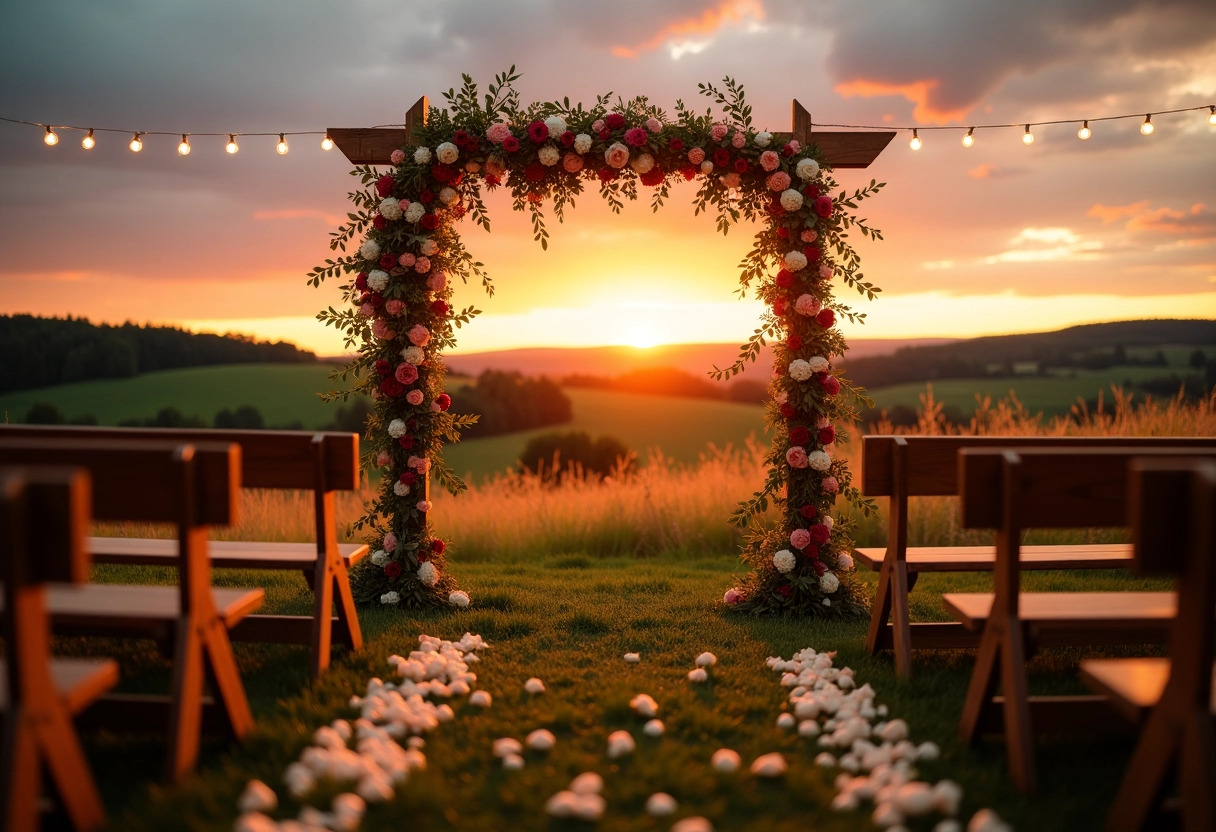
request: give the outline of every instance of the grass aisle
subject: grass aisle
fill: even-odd
[[[1022,798],[1006,784],[1003,746],[993,741],[975,750],[958,746],[954,733],[972,661],[966,653],[918,655],[917,678],[908,684],[894,679],[889,657],[868,658],[863,651],[864,624],[747,619],[725,615],[714,604],[739,566],[734,559],[613,561],[574,556],[527,564],[457,564],[459,579],[475,598],[475,609],[419,615],[393,610],[369,610],[362,618],[369,645],[362,655],[347,658],[311,690],[305,683],[303,648],[237,646],[259,727],[245,748],[210,747],[199,773],[176,788],[150,787],[162,746],[151,741],[90,740],[90,753],[114,815],[113,830],[231,829],[237,797],[249,777],[264,779],[281,794],[279,817],[294,816],[299,807],[286,799],[280,776],[321,724],[353,714],[346,702],[370,677],[387,675],[386,656],[414,649],[419,632],[454,639],[467,631],[481,634],[493,646],[473,668],[495,701],[485,712],[453,700],[457,718],[426,738],[428,768],[399,789],[395,802],[370,808],[363,829],[473,830],[589,828],[578,821],[551,821],[542,813],[545,801],[583,770],[603,773],[608,810],[597,828],[605,830],[666,830],[672,821],[646,817],[643,802],[654,791],[668,791],[681,802],[678,816],[705,814],[719,830],[871,829],[868,810],[839,814],[828,808],[837,771],[812,765],[818,746],[774,725],[787,693],[763,660],[808,646],[839,651],[835,665],[854,667],[859,682],[869,682],[894,716],[909,720],[913,741],[933,740],[943,746],[941,760],[920,764],[924,780],[955,779],[966,788],[962,818],[987,805],[1022,829],[1097,829],[1130,753],[1131,740],[1043,741],[1038,746],[1041,792],[1033,801]],[[747,763],[762,753],[781,750],[791,764],[785,780],[765,783],[742,771],[722,776],[709,768],[709,756],[719,747],[735,748]],[[527,751],[525,769],[507,773],[490,753],[493,740],[545,727],[557,734],[557,745],[547,756]],[[1049,650],[1032,663],[1032,686],[1041,691],[1076,690],[1075,654]],[[284,575],[268,588],[272,611],[304,611],[309,603],[300,577]],[[658,739],[646,736],[627,702],[643,691],[657,699],[668,733]],[[1054,587],[1074,589],[1137,585],[1133,578],[1113,573],[1050,577]],[[612,763],[605,756],[606,736],[615,729],[630,729],[639,744],[634,756]],[[143,670],[127,687],[144,687],[163,674],[165,664],[149,651],[123,657]],[[690,685],[684,676],[703,649],[720,657],[709,685]],[[917,588],[920,614],[940,614],[932,600],[946,579]],[[536,698],[522,693],[523,682],[533,674],[544,679],[549,692]],[[216,584],[249,585],[253,574],[217,573]],[[314,795],[322,808],[339,789],[329,787]],[[132,570],[108,569],[105,578],[130,580]],[[640,651],[641,665],[625,665],[622,654]],[[930,829],[925,818],[911,828]],[[984,582],[979,577],[951,588]]]

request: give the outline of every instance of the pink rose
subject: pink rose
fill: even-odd
[[[403,151],[399,149],[395,149],[390,155],[390,160],[393,165],[399,165],[405,160],[405,155]]]
[[[791,532],[789,540],[792,546],[800,550],[805,549],[807,545],[811,542],[811,536],[809,531],[803,528],[799,528]]]
[[[806,468],[809,463],[807,454],[805,448],[798,446],[793,446],[787,450],[786,456],[787,462],[791,467],[798,469]]]
[[[404,303],[402,301],[395,299],[386,301],[385,306],[386,312],[392,316],[396,316],[400,314],[404,307]]]
[[[822,263],[818,268],[819,276],[823,279],[829,279],[833,277],[834,273],[833,267],[827,263]]]
[[[733,135],[731,141],[732,146],[737,149],[743,148],[746,142],[746,135],[740,131],[736,131]]]
[[[791,140],[787,145],[790,149],[792,153],[797,153],[801,150],[801,146],[799,140]]]
[[[629,145],[635,147],[639,147],[646,144],[649,138],[645,130],[641,128],[633,128],[626,131],[624,135],[625,142]]]
[[[430,470],[430,460],[424,457],[411,456],[408,462],[408,466],[423,474]]]
[[[372,328],[373,334],[378,338],[385,340],[390,340],[396,337],[396,332],[388,327],[387,323],[383,319],[377,318],[373,323]]]
[[[656,118],[651,116],[645,123],[646,129],[651,133],[658,133],[662,130],[663,124]]]
[[[432,502],[428,500],[421,500],[416,505],[417,510],[421,512],[429,512],[432,508]]]
[[[431,338],[429,330],[421,324],[417,324],[408,331],[407,336],[415,346],[424,347],[428,344]]]
[[[711,137],[713,141],[718,142],[725,138],[728,132],[727,126],[723,124],[714,124],[711,129]]]
[[[509,125],[502,122],[491,125],[487,132],[487,137],[493,144],[501,144],[511,133]]]
[[[424,398],[422,391],[416,389],[408,392],[406,398],[407,402],[411,405],[416,406],[421,404]]]
[[[401,254],[397,261],[401,267],[409,268],[413,266],[416,260],[416,258],[414,254],[408,252]]]
[[[383,547],[388,553],[396,550],[398,543],[398,539],[394,533],[390,532],[385,536],[383,543]]]
[[[815,316],[822,308],[822,302],[810,294],[801,294],[795,302],[795,310],[800,314],[809,317]]]
[[[806,243],[814,243],[818,237],[818,235],[816,231],[812,229],[808,229],[801,232],[800,237],[801,240]]]
[[[359,307],[360,314],[367,318],[373,317],[375,313],[375,307],[370,303],[364,303]]]
[[[414,269],[418,274],[424,274],[430,271],[431,263],[428,257],[421,256],[416,258]]]
[[[824,195],[815,199],[814,208],[817,215],[822,218],[830,218],[833,211],[833,203],[831,197]]]
[[[764,171],[769,172],[776,170],[780,165],[780,157],[775,151],[767,150],[760,155],[760,165]]]
[[[783,171],[775,171],[769,175],[766,180],[766,184],[769,189],[776,192],[781,192],[788,189],[791,181],[789,175]]]
[[[389,453],[386,451],[382,451],[377,454],[376,462],[379,467],[387,466],[391,460]]]
[[[854,562],[851,555],[842,552],[837,559],[837,569],[843,571],[851,571],[854,567]]]
[[[431,412],[440,412],[442,408],[438,403],[433,401],[430,406]]]
[[[734,172],[731,172],[721,177],[722,184],[729,189],[736,189],[740,187],[741,182],[740,175]]]
[[[563,167],[565,171],[572,173],[576,173],[582,170],[585,164],[582,156],[573,152],[567,152],[563,158]]]
[[[618,169],[622,168],[629,162],[630,151],[626,146],[618,142],[615,142],[605,150],[605,161],[610,167]]]
[[[736,589],[733,588],[726,591],[723,598],[724,604],[733,605],[743,600],[744,596]]]
[[[821,482],[821,486],[825,492],[832,494],[838,493],[839,489],[839,484],[837,479],[833,476],[825,477]]]
[[[705,158],[705,151],[699,147],[695,147],[689,151],[687,157],[690,163],[694,165],[701,165]]]
[[[402,362],[396,369],[394,375],[397,381],[403,384],[411,384],[418,379],[419,373],[416,366],[407,362]]]
[[[438,292],[443,291],[447,285],[447,280],[445,272],[435,272],[430,275],[427,280],[427,286],[431,291]]]
[[[592,127],[592,131],[597,134],[598,134],[605,130],[606,124],[604,119],[598,119],[593,122]]]

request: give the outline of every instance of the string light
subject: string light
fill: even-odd
[[[1146,114],[1144,122],[1140,125],[1140,132],[1144,135],[1151,135],[1154,131],[1155,128],[1151,122],[1151,114]]]
[[[330,150],[334,147],[334,143],[327,131],[324,137],[321,142],[321,148],[326,151]]]
[[[965,135],[962,139],[962,145],[968,148],[973,146],[974,142],[974,127],[970,127]]]
[[[96,144],[96,141],[94,137],[94,130],[90,128],[81,143],[82,148],[86,150],[90,150],[94,148]]]
[[[1028,145],[1033,144],[1035,138],[1030,128],[1030,124],[1026,124],[1022,140],[1024,144]]]
[[[918,130],[914,128],[912,137],[909,144],[912,150],[918,150],[921,148],[922,144],[921,140],[918,135]]]
[[[276,152],[282,156],[287,154],[289,150],[289,147],[283,133],[279,133],[279,140],[276,146]]]
[[[229,134],[227,143],[224,148],[229,155],[234,155],[240,150],[234,134]]]
[[[191,148],[189,143],[187,134],[182,134],[181,141],[178,146],[177,151],[181,156],[187,156],[191,153]]]
[[[1211,125],[1216,126],[1216,105],[1210,106],[1210,114],[1208,118],[1208,124]]]
[[[1083,126],[1079,129],[1077,135],[1080,140],[1088,140],[1092,135],[1092,130],[1090,129],[1088,120],[1083,122]]]
[[[49,146],[53,146],[57,144],[59,140],[58,136],[50,126],[46,126],[45,130],[46,130],[44,137],[44,143]]]
[[[129,145],[130,150],[137,153],[141,151],[143,147],[143,144],[141,138],[141,133],[136,132],[133,137]]]

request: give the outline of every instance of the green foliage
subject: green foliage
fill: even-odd
[[[213,424],[216,429],[247,430],[259,430],[265,428],[265,421],[260,411],[252,405],[243,405],[235,409],[235,411],[225,408],[216,413]]]
[[[544,377],[538,378],[525,377],[519,373],[486,370],[476,380],[475,385],[459,388],[453,392],[453,414],[477,415],[476,428],[468,433],[469,439],[474,439],[569,422],[573,415],[571,400],[556,383]]]
[[[530,440],[521,455],[521,465],[525,470],[535,473],[546,473],[558,481],[569,472],[580,469],[601,476],[624,475],[636,465],[636,454],[617,438],[606,435],[594,439],[586,432],[544,433]]]

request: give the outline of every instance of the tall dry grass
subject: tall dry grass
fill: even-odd
[[[576,470],[565,476],[506,473],[455,498],[445,493],[432,496],[436,506],[431,515],[437,533],[453,544],[455,559],[525,561],[540,555],[579,554],[593,557],[675,555],[690,557],[735,555],[740,541],[738,532],[726,521],[738,502],[750,496],[765,479],[764,446],[751,439],[741,448],[709,449],[695,465],[678,464],[655,451],[637,471],[601,480]],[[930,435],[1153,436],[1216,436],[1216,392],[1199,401],[1148,399],[1139,401],[1115,387],[1108,406],[1102,397],[1094,411],[1077,404],[1069,417],[1046,418],[1028,412],[1014,396],[998,401],[981,398],[968,425],[950,425],[930,388],[922,395],[918,425],[902,429],[880,420],[874,432]],[[232,528],[214,530],[215,538],[296,541],[313,539],[311,494],[250,490],[242,493],[241,522]],[[955,499],[915,498],[910,509],[909,541],[910,545],[958,545],[988,542],[989,535],[958,528]],[[371,494],[366,488],[363,494],[339,494],[336,508],[342,540],[359,539],[350,527]],[[880,501],[877,515],[858,517],[857,545],[880,546],[886,539],[886,506]],[[1117,539],[1118,532],[1032,532],[1032,542],[1104,542]],[[167,529],[110,524],[98,533],[139,536],[168,533]],[[860,432],[853,429],[841,452],[856,471]]]

